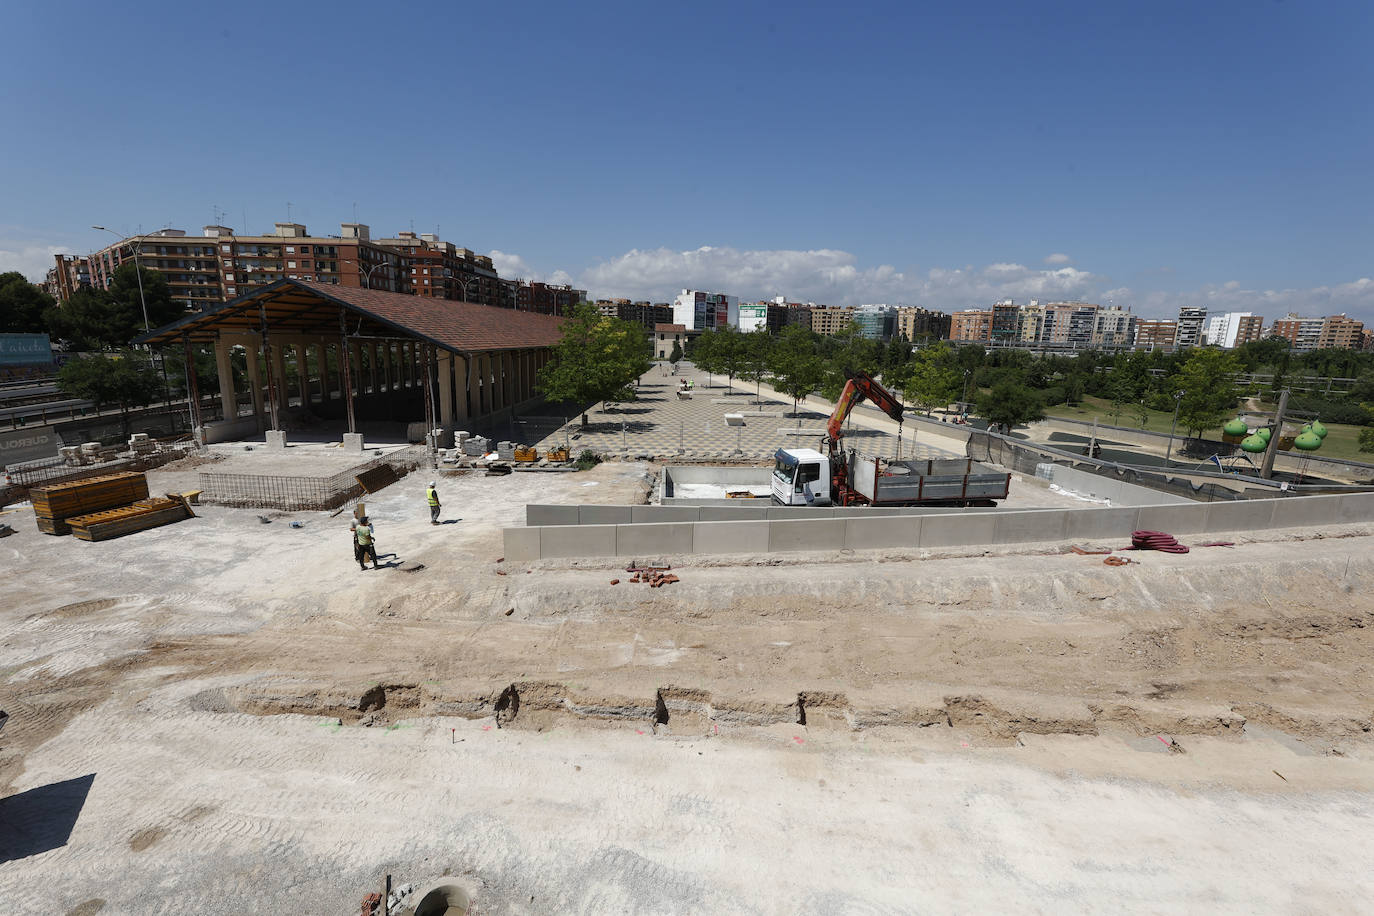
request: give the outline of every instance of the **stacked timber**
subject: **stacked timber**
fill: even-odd
[[[101,541],[179,521],[193,516],[185,497],[170,495],[139,500],[130,505],[66,519],[76,538],[89,541]]]
[[[30,488],[30,497],[35,513],[39,530],[56,535],[70,534],[68,519],[120,506],[126,506],[149,496],[146,475],[136,472],[122,472],[53,485]]]

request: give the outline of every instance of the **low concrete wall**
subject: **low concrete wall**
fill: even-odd
[[[1133,484],[1126,481],[1053,463],[1047,462],[1037,466],[1036,476],[1049,481],[1072,493],[1100,500],[1107,500],[1113,506],[1184,505],[1195,502],[1183,496]]]
[[[797,510],[780,510],[784,517],[760,517],[753,513],[742,521],[678,521],[643,523],[551,525],[504,529],[506,559],[518,562],[552,558],[605,556],[646,557],[820,550],[1001,545],[1061,540],[1111,540],[1124,543],[1132,531],[1144,529],[1165,531],[1177,535],[1215,534],[1329,524],[1374,522],[1374,492],[1237,502],[1131,507],[997,511],[948,510],[944,513],[797,516]]]
[[[210,444],[234,441],[255,437],[259,431],[257,418],[253,417],[245,417],[234,420],[222,420],[209,422],[203,427],[205,444]]]

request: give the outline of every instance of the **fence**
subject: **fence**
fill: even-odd
[[[390,465],[400,476],[422,465],[427,453],[424,446],[412,446],[365,462],[333,475],[323,477],[234,474],[201,471],[199,476],[202,502],[244,508],[272,508],[291,511],[304,510],[330,510],[362,497],[363,490],[356,480],[356,476],[383,465]]]
[[[70,465],[61,457],[48,458],[9,466],[6,472],[8,483],[0,494],[0,504],[27,498],[29,488],[69,482],[95,476],[125,471],[147,471],[184,457],[194,451],[195,445],[189,439],[154,441],[150,451],[88,465]]]

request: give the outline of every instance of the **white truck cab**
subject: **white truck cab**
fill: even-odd
[[[776,504],[792,506],[829,506],[831,502],[831,472],[829,458],[815,449],[784,449],[777,450],[775,457],[775,467],[771,482],[772,501]]]

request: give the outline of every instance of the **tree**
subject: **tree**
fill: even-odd
[[[784,328],[769,354],[768,371],[771,384],[778,390],[794,399],[794,415],[798,409],[798,402],[817,390],[824,381],[826,372],[825,364],[816,352],[814,334],[808,329],[795,324]]]
[[[111,405],[119,405],[125,438],[129,433],[129,412],[135,407],[146,406],[156,398],[161,389],[161,383],[156,371],[144,353],[131,350],[124,350],[115,354],[78,357],[67,362],[59,371],[58,383],[63,393],[94,402],[98,409]]]
[[[761,383],[767,374],[770,357],[774,342],[772,335],[763,327],[742,335],[740,378],[756,381],[756,400],[761,399]]]
[[[989,392],[978,395],[976,407],[977,413],[988,421],[990,426],[999,426],[1008,434],[1013,427],[1044,418],[1044,406],[1040,398],[1030,388],[1008,381],[997,383]]]
[[[864,336],[858,327],[851,323],[825,341],[826,354],[825,367],[826,372],[820,390],[827,399],[834,400],[840,395],[848,378],[848,373],[861,372],[872,374],[878,370],[882,347],[881,343]]]
[[[1374,452],[1374,428],[1367,428],[1360,431],[1358,438],[1358,450],[1361,452]]]
[[[43,317],[44,311],[53,305],[53,300],[39,287],[31,283],[18,271],[0,273],[0,333],[44,333],[47,329]]]
[[[1178,419],[1183,428],[1199,436],[1203,430],[1220,424],[1228,413],[1236,408],[1240,392],[1234,378],[1240,370],[1240,361],[1232,354],[1211,347],[1194,349],[1179,370],[1169,380],[1175,391],[1182,391],[1183,395],[1178,404]]]
[[[83,350],[116,349],[128,346],[133,339],[144,331],[143,301],[146,301],[148,326],[155,329],[185,315],[183,304],[172,300],[166,278],[158,271],[143,269],[136,271],[131,261],[120,265],[115,271],[108,290],[82,289],[65,302],[45,313],[52,335],[68,342],[70,349]],[[142,279],[142,301],[138,287],[140,275]]]
[[[948,405],[960,396],[963,377],[961,372],[954,366],[955,355],[953,350],[943,343],[920,350],[890,380],[891,386],[900,388],[905,399],[928,413],[935,407]]]
[[[674,366],[683,358],[683,352],[680,341],[675,339],[672,349],[668,358],[670,363]]]
[[[541,395],[552,402],[569,401],[581,406],[619,396],[651,366],[650,349],[640,326],[599,314],[593,306],[581,302],[562,327],[562,336],[552,360],[539,371],[538,386]],[[589,422],[584,408],[581,421],[585,425]]]

